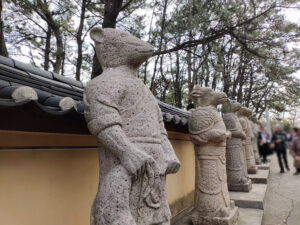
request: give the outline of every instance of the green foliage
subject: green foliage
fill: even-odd
[[[299,42],[300,29],[299,24],[294,24],[286,19],[283,12],[287,11],[289,7],[299,7],[297,0],[280,0],[276,1],[268,0],[239,0],[235,1],[219,0],[206,0],[202,1],[192,0],[118,0],[123,3],[116,19],[118,29],[127,31],[140,38],[150,42],[156,49],[155,56],[141,67],[139,71],[139,78],[147,84],[155,96],[161,100],[179,107],[183,108],[190,102],[189,95],[194,85],[209,86],[217,90],[226,92],[229,97],[238,101],[251,108],[260,116],[268,105],[272,113],[281,113],[299,105],[300,87],[300,80],[291,75],[297,71],[299,63],[300,49],[296,47]],[[23,54],[30,58],[31,62],[40,66],[44,66],[47,28],[46,12],[50,13],[54,23],[59,29],[63,40],[64,52],[64,74],[74,77],[78,47],[76,43],[78,24],[82,10],[82,0],[69,1],[31,0],[7,0],[4,12],[5,18],[5,31],[8,38],[9,50]],[[89,30],[98,24],[102,24],[105,13],[111,1],[105,0],[88,0],[86,7],[85,21],[81,38],[83,42],[82,52],[81,80],[87,81],[91,72],[93,55],[93,43],[87,38]],[[50,70],[54,70],[52,65],[56,62],[57,48],[54,30],[52,30],[50,49]]]

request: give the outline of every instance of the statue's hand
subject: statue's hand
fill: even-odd
[[[232,135],[233,134],[229,131],[226,131],[226,137],[227,139],[231,139]]]
[[[197,135],[191,135],[191,139],[194,144],[201,144],[209,142],[208,141],[206,138],[202,138],[201,136]]]
[[[168,159],[166,162],[167,166],[166,170],[166,174],[172,174],[177,173],[177,172],[179,169],[181,164],[180,163],[178,159],[176,158],[172,159]]]
[[[214,142],[221,142],[225,141],[228,137],[229,133],[228,135],[227,131],[223,130],[219,130],[217,129],[215,130],[211,130],[209,136],[211,141]],[[230,138],[231,136],[231,131],[230,133]]]
[[[246,139],[246,135],[243,131],[241,136],[242,140],[245,140]]]
[[[122,154],[121,161],[122,165],[126,168],[129,173],[133,178],[135,180],[143,176],[143,175],[148,168],[152,168],[153,174],[153,175],[157,175],[158,174],[158,170],[156,166],[155,162],[153,158],[142,151],[141,151],[137,149],[132,149],[134,150],[127,151]]]

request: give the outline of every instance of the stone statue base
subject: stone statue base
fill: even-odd
[[[192,219],[193,225],[237,225],[238,223],[238,215],[239,217],[238,208],[234,206],[233,205],[230,215],[227,217],[212,217],[205,215],[199,215],[196,210],[193,212]]]
[[[257,166],[253,167],[248,169],[248,174],[255,174],[259,171],[258,170]]]
[[[249,180],[247,183],[243,184],[228,184],[228,189],[231,191],[237,191],[246,192],[250,192],[252,188],[252,183],[250,179]]]

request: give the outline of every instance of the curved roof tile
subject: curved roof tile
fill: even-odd
[[[25,64],[16,60],[0,56],[0,107],[9,107],[26,105],[27,106],[36,107],[45,113],[57,116],[77,113],[83,117],[84,110],[84,106],[82,101],[83,97],[84,87],[82,83],[78,81],[53,73],[39,69],[28,64]],[[163,114],[164,121],[167,123],[172,123],[177,126],[181,126],[186,127],[190,113],[165,103],[158,101],[160,107]],[[15,89],[21,86],[28,86],[34,89],[38,96],[38,100],[36,101],[25,100],[20,102],[15,102],[11,99],[11,95]],[[64,111],[59,108],[59,103],[64,97],[69,97],[76,101],[76,106],[70,109]]]

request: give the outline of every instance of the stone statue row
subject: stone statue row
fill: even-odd
[[[145,85],[137,77],[138,67],[152,55],[153,49],[151,45],[125,32],[108,28],[104,29],[97,27],[91,30],[91,37],[95,42],[96,52],[103,70],[102,74],[88,83],[85,89],[84,99],[85,107],[85,116],[89,130],[97,139],[100,144],[99,152],[100,174],[98,192],[93,203],[91,215],[91,225],[170,225],[170,212],[166,192],[166,174],[177,173],[180,164],[168,139],[161,112],[156,99]],[[196,165],[195,207],[193,215],[193,225],[223,225],[236,224],[238,219],[238,210],[230,199],[228,189],[250,191],[251,182],[246,174],[257,172],[252,144],[256,138],[251,129],[257,129],[248,121],[251,111],[234,101],[228,101],[226,94],[216,92],[209,88],[195,86],[192,97],[196,107],[192,112],[189,122],[189,129],[191,138],[195,145]],[[218,104],[224,104],[223,108],[224,118],[221,117],[216,108]]]
[[[238,218],[238,213],[237,208],[230,199],[228,189],[232,191],[244,191],[249,192],[253,186],[247,174],[253,174],[258,173],[256,164],[259,163],[259,159],[257,143],[258,133],[258,125],[256,119],[251,110],[232,100],[228,100],[226,94],[221,92],[215,92],[213,89],[196,85],[191,95],[195,108],[191,110],[192,114],[189,120],[189,131],[194,144],[196,164],[195,204],[192,219],[194,225],[212,224],[217,225],[222,224],[226,225],[237,224]],[[222,110],[223,119],[217,109],[217,105],[223,104]]]

